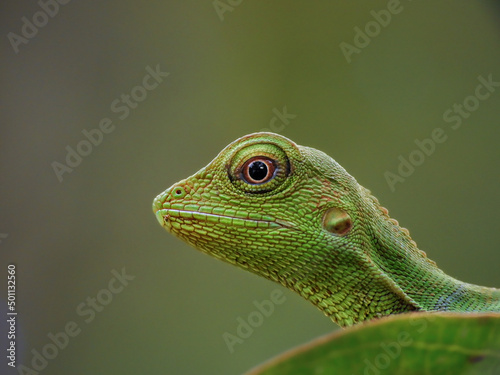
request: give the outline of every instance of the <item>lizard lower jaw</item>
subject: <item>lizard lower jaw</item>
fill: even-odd
[[[165,226],[166,224],[166,222],[165,217],[168,216],[167,210],[165,209],[160,209],[155,212],[155,215],[160,225]]]

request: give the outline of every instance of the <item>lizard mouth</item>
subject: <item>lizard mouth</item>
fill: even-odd
[[[155,214],[158,221],[163,227],[174,227],[191,222],[203,222],[215,224],[222,224],[226,226],[253,228],[277,228],[285,226],[289,226],[291,224],[267,217],[262,219],[249,219],[224,215],[196,211],[173,209],[160,209],[155,212]]]
[[[170,232],[181,229],[193,230],[192,225],[201,230],[203,226],[222,225],[226,227],[235,227],[252,229],[266,229],[289,228],[295,229],[295,225],[285,220],[275,218],[269,215],[258,213],[253,213],[243,210],[223,209],[219,207],[207,206],[203,206],[196,204],[190,204],[166,202],[165,196],[166,192],[156,197],[153,203],[153,211],[160,225]]]

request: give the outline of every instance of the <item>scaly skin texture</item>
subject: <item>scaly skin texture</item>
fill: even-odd
[[[406,229],[399,226],[373,196],[328,155],[312,148],[297,145],[285,137],[271,133],[254,133],[241,138],[228,145],[212,162],[192,176],[175,184],[154,199],[153,209],[159,222],[165,229],[203,252],[279,283],[296,292],[314,304],[340,326],[345,326],[384,315],[413,311],[446,311],[461,312],[500,311],[500,290],[473,285],[459,281],[447,275],[417,247]]]

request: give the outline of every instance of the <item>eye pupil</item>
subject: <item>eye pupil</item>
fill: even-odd
[[[249,184],[253,185],[257,185],[264,184],[271,180],[275,177],[276,167],[274,163],[271,159],[264,157],[255,157],[246,161],[242,168],[241,174],[243,181]]]
[[[265,179],[268,174],[268,167],[265,162],[259,161],[253,161],[248,167],[248,173],[251,178],[255,181],[261,181]]]

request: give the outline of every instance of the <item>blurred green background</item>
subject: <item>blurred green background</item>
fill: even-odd
[[[4,321],[7,263],[17,264],[18,363],[31,367],[32,349],[40,351],[50,341],[47,334],[62,331],[67,323],[74,320],[82,331],[40,372],[46,374],[238,374],[291,347],[337,328],[315,307],[283,288],[287,300],[231,354],[222,337],[224,331],[236,335],[237,317],[246,318],[255,308],[252,302],[266,300],[278,285],[201,254],[162,230],[151,211],[152,199],[167,187],[206,165],[226,144],[243,135],[269,127],[275,109],[297,115],[279,132],[300,144],[319,148],[333,157],[377,196],[420,245],[447,273],[467,282],[500,287],[498,247],[500,88],[483,100],[456,131],[442,118],[445,111],[474,93],[480,76],[500,82],[500,8],[497,1],[401,1],[400,10],[348,63],[339,46],[343,42],[353,44],[357,26],[362,29],[375,18],[371,12],[387,9],[387,2],[295,1],[254,2],[220,0],[227,10],[219,16],[212,1],[135,2],[131,1],[67,2],[51,17],[37,16],[37,34],[13,48],[9,32],[22,36],[23,16],[29,21],[43,8],[35,1],[5,1],[1,7],[1,22],[0,235],[0,296]],[[428,138],[436,127],[444,128],[449,138],[392,192],[384,176],[385,171],[397,172],[399,155],[406,158],[416,148],[414,140]],[[51,163],[64,163],[68,146],[74,149],[85,137],[81,131],[96,129],[103,118],[110,118],[115,128],[69,173],[59,182]],[[123,267],[136,278],[87,324],[76,307],[100,293]],[[135,95],[148,94],[123,120],[111,103],[135,89]],[[157,67],[170,74],[152,91],[137,89],[148,71]],[[13,374],[2,355],[1,374]],[[6,347],[5,326],[3,322],[0,343]]]

